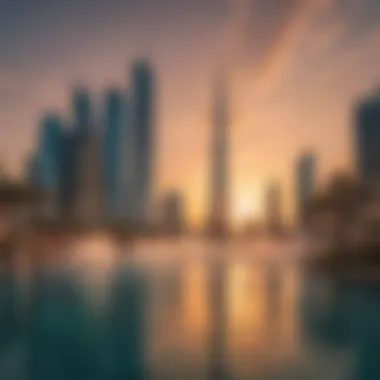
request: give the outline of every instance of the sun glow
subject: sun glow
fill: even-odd
[[[233,224],[237,227],[241,227],[245,224],[251,221],[260,219],[263,213],[261,195],[258,189],[255,188],[253,191],[245,192],[240,192],[235,196],[233,204],[232,216]]]

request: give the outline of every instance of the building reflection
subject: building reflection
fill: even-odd
[[[219,260],[217,255],[215,260],[211,265],[209,271],[209,286],[208,290],[209,320],[209,377],[210,380],[226,380],[230,378],[227,359],[228,355],[228,317],[227,280],[225,263],[222,258]],[[218,252],[215,254],[223,256],[223,252]]]
[[[186,264],[180,269],[162,272],[155,279],[152,288],[155,307],[151,319],[153,326],[153,372],[160,378],[170,377],[175,378],[184,377],[202,379],[225,379],[264,373],[270,366],[297,359],[298,337],[297,319],[298,305],[298,281],[297,272],[291,268],[268,268],[262,265],[247,265],[246,263],[227,259],[223,254],[209,261],[201,260]],[[173,293],[173,286],[178,288]]]
[[[27,320],[26,329],[28,360],[28,373],[31,380],[58,379],[81,379],[85,378],[100,379],[101,373],[94,348],[93,339],[95,335],[93,320],[83,301],[83,295],[79,286],[72,277],[62,273],[55,275],[48,273],[34,274],[31,289],[29,311]]]
[[[18,314],[19,308],[19,299],[15,282],[13,278],[7,274],[1,273],[0,276],[0,379],[3,375],[3,371],[7,369],[5,369],[8,351],[8,347],[12,346],[13,342],[20,337],[21,322]]]
[[[147,335],[149,331],[147,324],[147,300],[148,284],[143,271],[138,268],[132,268],[119,271],[118,269],[114,276],[114,282],[111,286],[109,298],[109,316],[107,328],[109,332],[110,374],[110,378],[117,380],[120,379],[143,380],[147,378],[148,374],[147,361]]]
[[[302,310],[302,325],[304,338],[311,344],[319,344],[334,350],[347,353],[349,357],[346,361],[348,368],[346,378],[354,380],[369,379],[378,379],[380,375],[380,366],[378,353],[380,348],[380,328],[378,322],[380,315],[380,306],[378,300],[378,291],[374,289],[351,287],[345,284],[325,279],[320,287],[316,289],[315,284],[321,285],[321,281],[313,279],[305,282],[303,288],[303,294],[301,306]]]
[[[238,263],[229,266],[229,280],[228,284],[229,292],[229,356],[234,375],[247,378],[254,373],[260,378],[270,369],[275,369],[277,364],[294,359],[297,354],[297,338],[298,334],[296,321],[297,307],[297,285],[294,271],[290,269],[258,265],[248,266],[242,263]]]
[[[155,378],[163,379],[170,378],[192,378],[203,379],[205,375],[205,337],[207,304],[205,291],[207,278],[204,266],[199,263],[193,263],[185,266],[176,265],[168,270],[160,271],[154,275],[151,298],[153,303],[151,319],[152,326],[150,330],[152,334],[151,363]]]
[[[222,253],[218,256],[173,262],[169,265],[156,262],[141,265],[138,261],[124,265],[116,264],[110,272],[100,273],[86,266],[79,270],[67,269],[34,270],[28,286],[29,292],[21,304],[19,289],[14,277],[2,275],[0,279],[0,379],[96,379],[179,379],[195,378],[201,380],[227,379],[300,378],[363,380],[380,378],[380,366],[378,358],[380,331],[378,322],[380,315],[379,295],[377,289],[346,286],[340,282],[300,275],[300,271],[294,266],[276,266],[253,260],[249,262],[239,257]],[[102,280],[97,289],[102,305],[102,313],[94,313],[93,293],[95,288],[87,283],[86,276],[94,276],[94,282],[104,275],[107,280]],[[8,359],[15,352],[18,371],[27,375],[8,376],[3,363],[12,363]],[[81,274],[87,270],[92,274]]]

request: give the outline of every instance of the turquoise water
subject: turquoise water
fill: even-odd
[[[271,256],[246,248],[235,247],[227,253],[221,248],[194,248],[182,249],[149,246],[135,259],[109,258],[109,250],[97,249],[93,257],[87,254],[49,268],[36,268],[28,276],[3,273],[0,280],[0,380],[99,379],[306,379],[330,380],[347,379],[380,379],[380,288],[351,286],[324,277],[305,274],[291,254],[288,259],[280,246]]]

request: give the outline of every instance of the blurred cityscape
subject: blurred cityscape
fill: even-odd
[[[378,0],[139,0],[65,0],[0,2],[0,336],[0,380],[187,380],[273,379],[281,380],[379,380],[380,374],[379,350],[380,346],[380,125],[380,8]]]
[[[149,234],[177,235],[194,232],[216,237],[227,237],[237,233],[241,236],[251,237],[264,234],[274,237],[286,237],[298,232],[312,232],[320,241],[326,238],[339,239],[349,246],[355,241],[368,240],[379,242],[380,121],[380,92],[371,94],[353,106],[352,120],[356,160],[355,170],[351,173],[332,173],[330,182],[322,190],[317,184],[318,152],[306,149],[300,153],[293,167],[295,195],[294,223],[290,223],[283,215],[282,183],[275,178],[267,183],[263,201],[265,212],[261,220],[248,221],[239,231],[234,230],[229,213],[231,201],[231,177],[229,161],[234,154],[230,147],[229,86],[227,73],[223,73],[210,85],[213,89],[213,104],[210,109],[211,121],[211,145],[209,149],[209,164],[208,187],[204,192],[207,199],[206,219],[196,231],[187,227],[186,200],[180,190],[172,189],[158,201],[154,197],[157,138],[156,112],[157,96],[154,67],[148,60],[139,60],[131,68],[131,88],[112,86],[103,94],[101,106],[94,103],[94,95],[85,85],[77,86],[71,92],[71,108],[66,115],[46,111],[41,120],[34,153],[27,159],[24,184],[13,184],[3,175],[2,182],[3,204],[9,203],[7,198],[17,197],[17,187],[24,209],[28,203],[27,212],[30,223],[57,228],[63,232],[66,228],[109,228],[124,235]]]

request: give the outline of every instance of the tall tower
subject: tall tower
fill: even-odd
[[[154,131],[154,81],[152,69],[148,61],[139,61],[133,67],[132,77],[133,89],[132,98],[133,136],[134,140],[135,172],[135,195],[136,206],[135,215],[139,223],[145,224],[149,223],[152,203],[153,169]]]
[[[116,88],[110,88],[105,95],[105,137],[104,141],[103,154],[104,163],[103,168],[104,171],[103,176],[105,183],[106,213],[109,220],[116,220],[122,218],[124,213],[124,186],[125,150],[124,132],[125,128],[124,116],[125,112],[125,97],[123,92]]]
[[[74,127],[77,132],[83,134],[89,133],[91,128],[93,124],[91,98],[90,92],[88,88],[81,86],[74,89],[72,102],[74,122]]]
[[[74,119],[75,171],[74,179],[75,187],[75,211],[76,219],[85,224],[95,224],[100,222],[102,215],[103,183],[101,175],[101,152],[100,137],[95,125],[92,109],[92,102],[91,95],[88,89],[82,87],[74,90],[73,106]]]
[[[62,139],[63,123],[59,115],[53,113],[49,113],[43,116],[41,123],[41,127],[39,144],[35,164],[35,168],[38,168],[38,184],[40,188],[47,192],[47,196],[48,200],[44,206],[43,217],[56,218],[59,216],[59,205],[62,187],[61,169],[62,157]]]
[[[208,231],[212,236],[221,237],[227,235],[229,227],[228,224],[228,137],[228,125],[229,121],[226,79],[221,75],[216,83],[213,114],[213,123],[211,141],[211,170],[210,205]]]
[[[282,232],[283,223],[282,218],[281,190],[280,184],[276,181],[272,181],[268,183],[266,191],[266,201],[267,221],[266,219],[267,225],[267,232],[272,235],[276,235]]]
[[[360,103],[356,110],[355,130],[357,159],[357,169],[360,179],[368,185],[379,187],[380,185],[380,90],[372,96],[366,98]]]
[[[298,207],[298,217],[299,223],[301,227],[305,225],[306,221],[306,209],[309,202],[315,194],[316,180],[316,170],[315,157],[313,152],[305,152],[301,154],[297,162],[296,171],[296,189],[298,200],[297,199]]]
[[[62,137],[62,185],[61,208],[62,217],[71,219],[74,215],[76,191],[76,172],[78,169],[77,165],[78,141],[74,131],[70,129],[71,130],[65,130]]]

